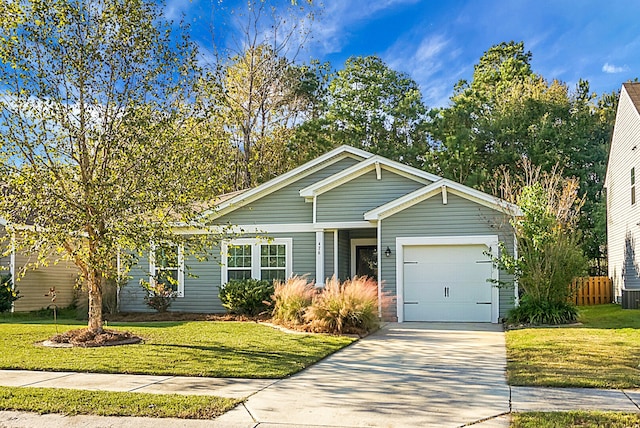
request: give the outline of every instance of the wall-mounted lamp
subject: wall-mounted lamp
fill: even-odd
[[[384,253],[386,257],[390,257],[392,252],[391,251],[391,250],[388,245]]]

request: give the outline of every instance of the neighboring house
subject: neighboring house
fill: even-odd
[[[35,255],[32,256],[16,251],[12,247],[11,231],[6,221],[0,217],[0,236],[8,238],[0,242],[0,275],[10,273],[14,281],[14,285],[19,292],[20,298],[14,302],[12,310],[18,312],[38,310],[52,306],[51,296],[49,294],[50,288],[55,288],[56,296],[55,304],[60,308],[68,306],[73,303],[78,272],[73,263],[63,261],[34,269],[27,269],[22,276],[22,271]]]
[[[378,279],[383,291],[395,297],[389,318],[401,321],[455,321],[498,322],[513,307],[517,291],[512,287],[496,287],[488,278],[514,283],[511,278],[495,268],[487,253],[498,255],[500,241],[511,254],[514,250],[514,235],[508,219],[520,211],[516,206],[460,184],[349,146],[342,146],[255,188],[234,195],[203,215],[205,224],[214,228],[230,224],[241,236],[223,242],[214,251],[220,258],[203,263],[186,256],[181,248],[165,249],[141,261],[130,270],[131,279],[121,292],[121,311],[146,311],[144,297],[146,292],[138,283],[163,270],[177,279],[179,296],[172,304],[171,310],[194,312],[223,312],[218,296],[220,286],[233,278],[284,279],[292,275],[306,275],[318,284],[333,276],[343,279],[358,275],[367,275]]]
[[[640,193],[637,188],[640,183],[640,83],[624,83],[621,90],[611,145],[605,182],[607,194],[607,225],[608,267],[609,277],[613,279],[614,295],[618,301],[624,290],[640,289],[639,260],[638,254],[640,239]]]

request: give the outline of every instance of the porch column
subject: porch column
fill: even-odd
[[[335,278],[338,279],[339,275],[338,263],[339,263],[338,245],[339,243],[338,234],[338,230],[336,229],[333,236],[334,238],[334,273]]]
[[[324,274],[324,230],[319,230],[321,231],[316,231],[316,286],[324,286],[325,279]]]

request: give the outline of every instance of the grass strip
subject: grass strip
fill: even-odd
[[[583,411],[572,411],[568,412],[530,412],[516,413],[512,414],[511,428],[544,428],[569,427],[594,428],[598,427],[617,428],[621,428],[640,427],[640,414],[635,413],[613,412]]]
[[[527,386],[572,387],[623,389],[640,387],[640,319],[638,311],[621,309],[619,305],[601,305],[579,308],[581,325],[540,328],[528,328],[508,331],[506,335],[508,380],[511,385]]]
[[[68,389],[21,387],[0,387],[0,410],[9,410],[35,412],[40,414],[57,413],[68,415],[126,416],[141,417],[196,419],[212,419],[230,410],[243,400],[239,400],[212,396],[138,393],[126,392],[90,391]]]

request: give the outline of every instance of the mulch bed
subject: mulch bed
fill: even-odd
[[[156,312],[152,313],[128,313],[104,314],[104,320],[108,322],[133,322],[182,321],[250,321],[258,322],[268,320],[270,317],[266,315],[252,316],[229,314],[210,314],[194,313],[172,312],[167,312],[161,313]]]
[[[60,345],[67,344],[77,347],[95,347],[133,344],[141,342],[142,338],[129,332],[109,330],[104,329],[101,333],[97,334],[86,329],[74,329],[61,334],[56,335],[44,343],[45,346],[51,346],[55,347]]]

